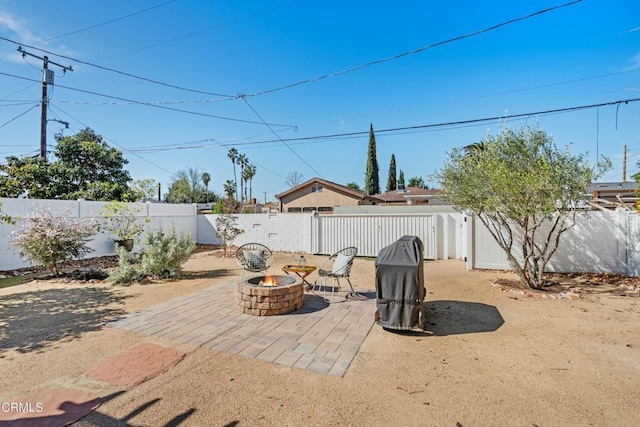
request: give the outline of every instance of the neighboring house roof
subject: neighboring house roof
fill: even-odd
[[[592,196],[593,201],[599,205],[606,208],[613,209],[624,205],[633,210],[638,199],[637,193],[638,189],[638,184],[635,182],[605,182],[603,183],[594,183],[590,184],[588,191]]]
[[[426,189],[418,187],[406,187],[406,190],[398,190],[390,191],[385,193],[374,195],[378,198],[384,201],[384,203],[395,203],[402,202],[406,203],[407,199],[414,198],[435,198],[440,194],[440,190]]]
[[[370,196],[342,185],[320,178],[313,178],[297,186],[276,195],[276,198],[281,199],[303,188],[316,184],[320,184],[324,187],[358,200],[372,200],[378,203],[382,201],[377,196]]]
[[[634,191],[638,189],[638,184],[634,181],[632,182],[614,182],[594,183],[590,184],[588,191],[591,193],[594,191],[604,191],[613,190],[617,191],[630,190]]]

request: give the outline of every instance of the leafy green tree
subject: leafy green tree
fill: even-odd
[[[405,183],[404,174],[402,170],[400,170],[399,174],[398,183],[397,181],[398,186],[405,186]]]
[[[396,190],[397,186],[396,165],[395,155],[393,154],[392,154],[390,162],[388,178],[386,189],[387,192]]]
[[[15,220],[10,216],[4,213],[1,208],[2,208],[2,204],[0,200],[0,222],[4,222],[10,224],[15,224]]]
[[[55,196],[62,199],[111,200],[129,200],[135,197],[127,186],[131,178],[128,171],[124,170],[124,166],[128,163],[120,151],[107,145],[102,137],[88,127],[73,136],[56,135],[57,144],[54,154],[56,160],[51,165],[50,169],[53,180],[52,185]]]
[[[158,183],[153,179],[138,179],[130,184],[130,189],[133,195],[132,201],[139,201],[156,200],[158,191]]]
[[[423,179],[421,176],[410,177],[408,184],[409,187],[428,188]]]
[[[8,157],[5,165],[0,166],[0,171],[4,172],[0,177],[0,197],[20,197],[49,199],[53,198],[71,200],[79,199],[94,200],[134,200],[136,196],[127,185],[131,179],[128,171],[123,168],[128,162],[117,149],[110,147],[104,142],[102,137],[88,127],[72,136],[56,135],[57,146],[54,152],[54,161],[50,163],[43,159],[26,157],[20,159],[16,157]]]
[[[362,190],[356,182],[350,182],[346,184],[347,187],[359,192],[362,192]]]
[[[46,199],[56,197],[53,193],[51,183],[53,180],[49,168],[50,164],[45,160],[39,157],[26,157],[20,158],[13,156],[8,156],[5,164],[0,165],[0,196],[5,197],[16,198],[20,197]]]
[[[380,194],[379,175],[379,169],[376,154],[376,143],[375,136],[372,124],[370,124],[370,132],[369,141],[365,174],[364,193],[368,195]]]
[[[170,186],[165,200],[170,203],[208,203],[208,201],[216,202],[217,197],[214,193],[207,190],[203,187],[202,175],[197,168],[189,168],[186,170],[181,170],[176,173]]]
[[[213,214],[221,214],[225,213],[224,207],[224,203],[223,199],[219,199],[214,205],[211,212]]]
[[[523,127],[515,130],[504,128],[498,136],[489,136],[482,142],[484,148],[470,151],[464,148],[454,148],[440,171],[434,175],[441,184],[444,196],[460,209],[472,212],[487,228],[498,244],[505,252],[511,264],[522,281],[531,288],[539,289],[543,287],[545,267],[557,249],[562,235],[573,226],[577,210],[589,202],[591,197],[586,192],[588,186],[598,175],[595,169],[591,167],[584,155],[572,155],[567,148],[559,150],[545,131],[538,128]],[[605,158],[599,170],[604,171],[611,165]]]

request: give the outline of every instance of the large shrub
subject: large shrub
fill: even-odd
[[[39,212],[34,212],[25,217],[25,222],[21,229],[13,233],[14,237],[10,244],[15,247],[20,248],[20,254],[34,264],[48,268],[57,277],[59,273],[59,265],[64,262],[80,258],[93,250],[86,245],[96,233],[96,225],[90,220],[78,221],[70,218],[70,212],[66,212],[61,216],[54,216],[49,209],[45,207]]]
[[[153,230],[149,231],[145,240],[146,249],[142,256],[142,268],[145,273],[154,277],[167,278],[177,277],[181,269],[181,264],[187,260],[195,248],[195,243],[192,237],[185,233],[177,234],[172,226],[168,234],[160,227]]]
[[[123,247],[117,247],[118,257],[119,255],[118,269],[111,273],[108,278],[109,282],[116,284],[128,285],[136,281],[140,281],[145,279],[146,275],[141,266],[135,263],[135,259],[136,255],[132,254]]]

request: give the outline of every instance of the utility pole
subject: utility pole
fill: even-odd
[[[623,182],[627,182],[626,176],[626,172],[627,154],[627,147],[628,146],[624,145],[623,154]]]
[[[50,61],[47,56],[42,57],[26,52],[20,45],[17,50],[21,52],[23,57],[30,56],[39,59],[43,61],[42,89],[41,112],[41,126],[40,149],[40,157],[45,160],[47,155],[47,139],[46,135],[47,123],[47,109],[48,105],[47,90],[47,85],[49,84],[54,85],[54,73],[48,69],[49,64],[55,65],[62,68],[64,74],[68,70],[73,71],[71,66],[66,66]]]

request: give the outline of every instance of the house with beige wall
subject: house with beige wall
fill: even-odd
[[[376,197],[363,194],[348,187],[329,181],[319,178],[313,178],[295,187],[276,195],[280,205],[280,211],[292,213],[297,212],[311,212],[316,211],[322,213],[332,213],[335,207],[342,206],[371,205],[383,202]]]

